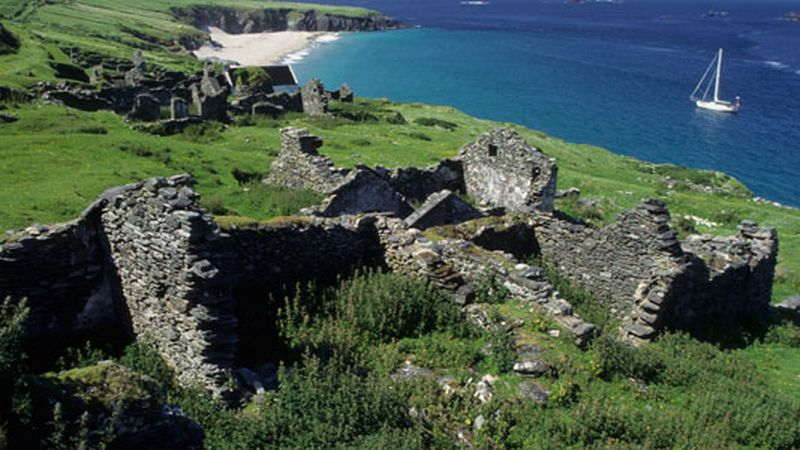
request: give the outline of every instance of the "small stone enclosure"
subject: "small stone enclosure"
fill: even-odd
[[[87,338],[105,340],[148,336],[183,383],[198,383],[223,396],[230,393],[225,386],[232,374],[255,371],[271,360],[277,342],[274,299],[282,299],[287,287],[313,280],[332,280],[359,267],[381,267],[430,280],[453,293],[454,301],[464,305],[468,318],[477,314],[473,285],[488,275],[496,278],[517,298],[551,318],[580,344],[590,339],[596,327],[575,314],[570,304],[555,291],[541,268],[522,263],[522,257],[539,256],[573,282],[591,292],[620,322],[622,335],[636,343],[647,341],[666,328],[688,328],[713,320],[734,323],[763,318],[768,311],[778,245],[775,231],[744,221],[735,237],[692,236],[680,242],[670,227],[666,205],[652,199],[621,215],[618,222],[599,229],[571,222],[553,213],[557,168],[552,161],[509,129],[489,131],[461,150],[458,157],[427,168],[338,168],[317,152],[323,141],[301,129],[281,130],[283,148],[264,182],[325,193],[329,198],[299,216],[222,230],[200,205],[189,175],[152,179],[107,191],[74,221],[59,225],[30,227],[0,246],[0,297],[27,298],[32,312],[27,339],[38,355]],[[481,206],[475,208],[456,194],[474,197]],[[423,202],[415,212],[409,201]]]

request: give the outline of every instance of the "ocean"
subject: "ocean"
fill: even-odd
[[[481,5],[452,0],[321,0],[325,3],[356,5],[376,9],[414,26],[413,29],[373,33],[345,33],[293,58],[294,68],[302,82],[317,76],[331,89],[346,81],[358,95],[449,105],[481,118],[519,123],[569,141],[595,145],[652,162],[663,162],[724,171],[743,181],[756,195],[788,205],[800,206],[800,22],[782,20],[783,13],[800,10],[799,1],[742,0],[738,1],[668,0],[581,3],[539,0],[493,0]],[[735,115],[698,110],[688,97],[719,47],[725,50],[721,94],[723,98],[742,97],[742,110]]]

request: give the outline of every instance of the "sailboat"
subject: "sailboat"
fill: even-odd
[[[723,49],[720,48],[717,54],[711,62],[703,76],[690,96],[690,100],[694,102],[699,108],[720,112],[737,113],[740,107],[740,97],[735,97],[735,103],[719,99],[721,73],[723,54]],[[708,95],[712,85],[714,86],[713,99],[708,99]],[[705,85],[702,97],[696,96]],[[716,65],[716,68],[712,76],[712,70]]]

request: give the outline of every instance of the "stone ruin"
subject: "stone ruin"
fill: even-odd
[[[616,223],[601,228],[575,223],[550,212],[547,200],[555,184],[555,165],[510,130],[493,130],[463,148],[459,157],[424,169],[338,168],[317,152],[323,141],[301,129],[288,128],[281,131],[283,150],[274,162],[266,182],[327,193],[330,197],[305,215],[222,229],[200,205],[189,175],[152,179],[107,191],[72,223],[30,227],[0,245],[0,297],[27,298],[31,313],[27,336],[37,358],[57,355],[59,345],[76,344],[86,339],[124,341],[135,336],[149,338],[183,383],[200,383],[224,398],[233,398],[227,381],[232,377],[242,383],[267,374],[279,342],[275,322],[276,304],[300,282],[332,282],[360,267],[380,267],[422,278],[452,292],[453,300],[464,306],[467,319],[480,324],[490,320],[483,305],[474,303],[476,285],[491,276],[524,304],[553,320],[581,346],[590,340],[597,328],[576,314],[571,304],[556,291],[542,268],[522,262],[537,256],[577,285],[589,291],[621,324],[619,333],[636,344],[646,342],[668,328],[688,329],[714,322],[733,324],[763,319],[768,312],[778,245],[775,230],[744,221],[736,237],[691,236],[681,242],[670,228],[666,205],[652,199],[621,215]],[[458,196],[468,191],[491,193],[497,179],[520,179],[525,173],[531,178],[509,193],[516,198],[511,202],[485,194],[486,208],[475,208]],[[468,179],[467,169],[495,174],[490,180]],[[427,198],[415,212],[405,200]],[[520,165],[508,164],[519,149],[524,160]],[[520,362],[520,373],[540,369]],[[489,156],[487,145],[497,145],[497,156]]]
[[[304,113],[310,116],[325,116],[328,112],[328,104],[330,97],[326,92],[322,83],[319,79],[312,79],[302,87],[301,94],[303,109],[303,113]]]
[[[464,179],[467,194],[480,202],[502,207],[513,212],[531,212],[535,210],[550,212],[554,210],[556,188],[557,166],[539,150],[528,145],[523,138],[510,129],[498,129],[482,135],[475,143],[464,146],[458,154],[463,163]]]
[[[303,113],[313,116],[327,116],[329,100],[353,102],[353,91],[345,84],[338,91],[326,92],[320,80],[311,80],[298,92],[275,92],[269,77],[252,76],[252,80],[242,74],[264,69],[258,67],[218,70],[210,63],[205,64],[202,72],[190,75],[147,64],[141,51],[137,51],[132,61],[101,57],[94,54],[84,54],[74,48],[72,69],[81,73],[86,82],[64,81],[54,84],[41,82],[31,90],[31,96],[85,111],[111,110],[135,122],[138,128],[145,131],[152,130],[158,134],[170,134],[180,132],[188,126],[206,120],[229,122],[232,115],[262,115],[276,118],[288,113]],[[162,120],[160,111],[161,107],[170,109],[170,118]]]

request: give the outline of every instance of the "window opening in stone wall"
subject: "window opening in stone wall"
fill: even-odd
[[[491,143],[488,147],[489,152],[489,156],[493,157],[497,156],[497,153],[498,149],[496,145],[491,145]]]

